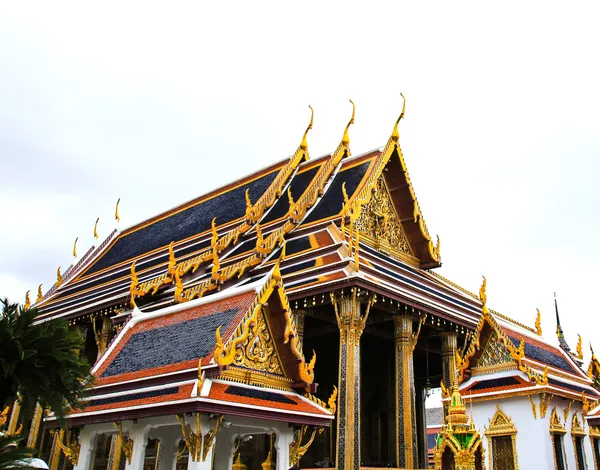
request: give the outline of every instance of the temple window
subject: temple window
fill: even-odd
[[[186,470],[188,466],[189,452],[184,440],[180,440],[178,446],[178,450],[176,458],[176,470]]]
[[[571,433],[574,447],[577,470],[587,470],[586,459],[584,448],[584,439],[586,435],[585,430],[581,424],[578,417],[577,413],[576,411],[573,415],[571,427]]]
[[[555,465],[556,470],[566,470],[565,460],[565,452],[563,438],[566,433],[566,429],[560,420],[555,406],[552,412],[550,420],[550,432],[552,440]]]
[[[594,458],[595,468],[596,470],[600,470],[600,438],[595,437],[597,438],[592,438],[592,443]]]
[[[488,447],[490,454],[490,466],[491,470],[518,470],[518,459],[516,449],[516,438],[517,430],[511,420],[498,406],[496,412],[490,422],[490,424],[486,429],[485,434],[488,439]]]
[[[559,434],[552,434],[552,438],[554,453],[555,465],[557,470],[565,470],[565,465],[563,443],[563,436]]]
[[[97,436],[96,441],[95,449],[92,466],[92,470],[104,470],[109,468],[109,462],[111,450],[111,446],[112,436],[107,434],[101,434]]]
[[[150,439],[149,438],[144,457],[144,461],[143,470],[155,470],[158,468],[160,448],[161,443],[159,439]]]

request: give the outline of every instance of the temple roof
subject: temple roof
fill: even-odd
[[[600,399],[600,393],[595,389],[592,381],[583,371],[571,355],[560,347],[549,342],[542,336],[535,333],[528,328],[512,322],[487,311],[482,316],[470,345],[459,365],[459,370],[462,378],[461,393],[474,399],[492,396],[507,396],[515,394],[546,392],[565,397],[582,400],[582,395],[592,400]]]
[[[399,299],[412,296],[415,303],[423,303],[425,308],[436,309],[439,302],[445,315],[459,314],[459,320],[466,326],[476,324],[477,304],[437,278],[426,275],[424,269],[439,266],[439,245],[434,245],[428,232],[400,149],[397,124],[386,146],[357,156],[350,156],[348,126],[340,144],[334,153],[309,161],[305,141],[290,158],[118,233],[114,233],[99,247],[89,252],[39,303],[40,316],[58,316],[76,318],[93,313],[127,309],[130,302],[139,297],[142,304],[155,303],[157,308],[179,302],[237,285],[236,277],[250,283],[268,270],[284,244],[290,243],[282,271],[291,293],[314,289],[319,284],[330,282],[351,282],[358,269],[352,267],[352,243],[357,244],[361,259],[365,261],[365,272],[360,274],[361,282],[378,284],[382,280],[392,293],[407,279],[399,271],[410,271],[409,276],[419,278],[411,284],[422,291],[417,295],[395,292]],[[373,250],[371,241],[364,242],[338,231],[368,208],[374,194],[380,194],[384,184],[390,207],[382,220],[396,223],[396,232],[403,240],[405,253],[394,254]],[[381,280],[368,273],[368,267],[380,270]],[[294,245],[307,247],[297,252]]]
[[[95,380],[86,403],[69,415],[71,419],[94,416],[94,421],[111,420],[115,413],[128,414],[134,413],[165,414],[165,406],[197,410],[202,407],[231,414],[252,415],[260,414],[285,421],[310,424],[327,422],[334,417],[325,404],[305,391],[314,379],[314,359],[307,364],[298,345],[297,334],[289,314],[290,309],[281,279],[279,262],[269,273],[256,282],[188,302],[148,312],[142,312],[137,308],[92,370]]]

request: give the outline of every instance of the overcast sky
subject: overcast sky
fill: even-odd
[[[292,154],[309,119],[308,103],[315,108],[315,126],[308,139],[313,158],[334,150],[350,115],[349,97],[357,103],[356,125],[350,131],[352,151],[356,154],[384,145],[401,107],[400,90],[407,96],[407,113],[401,127],[401,144],[430,233],[441,235],[443,267],[438,272],[477,292],[483,274],[487,275],[489,306],[533,326],[537,307],[542,310],[545,335],[554,338],[553,290],[557,291],[564,329],[573,348],[580,332],[586,343],[593,338],[600,353],[600,307],[595,297],[599,289],[600,193],[600,93],[598,3],[562,2],[442,2],[344,3],[262,2],[169,2],[155,8],[151,3],[3,2],[0,6],[0,228],[0,294],[22,302],[26,290],[53,284],[57,267],[70,265],[73,240],[78,236],[80,255],[93,243],[93,224],[98,216],[101,239],[114,228],[114,204],[120,196],[123,228]]]

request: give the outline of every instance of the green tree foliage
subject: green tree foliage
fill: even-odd
[[[80,357],[79,351],[84,347],[84,339],[78,330],[69,326],[68,322],[58,319],[36,322],[37,310],[33,308],[26,310],[16,304],[12,304],[6,299],[0,301],[1,312],[0,317],[0,410],[11,403],[19,391],[23,409],[32,409],[37,401],[51,409],[59,419],[63,418],[68,409],[76,406],[90,380],[89,365],[85,359]]]

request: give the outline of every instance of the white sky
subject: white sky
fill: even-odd
[[[73,241],[78,235],[80,255],[92,244],[93,223],[99,215],[101,237],[112,231],[114,204],[120,196],[122,224],[129,225],[285,157],[295,151],[309,117],[308,103],[315,108],[315,126],[309,137],[309,148],[314,158],[336,148],[350,113],[349,97],[357,103],[356,125],[351,129],[351,146],[355,155],[385,144],[401,106],[400,90],[407,96],[407,113],[401,127],[401,143],[430,232],[441,234],[443,267],[440,273],[477,292],[483,274],[487,275],[489,306],[533,326],[537,306],[542,310],[545,335],[554,338],[553,290],[557,290],[563,325],[573,348],[580,332],[587,344],[600,326],[600,308],[595,298],[599,282],[600,198],[600,94],[598,2],[399,2],[381,3],[233,2],[171,2],[153,6],[152,2],[53,3],[3,2],[0,6],[0,294],[22,302],[25,290],[54,283],[57,265],[69,266]]]

